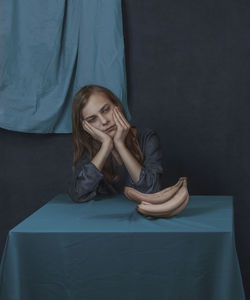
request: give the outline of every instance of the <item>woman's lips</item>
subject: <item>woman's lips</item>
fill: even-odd
[[[113,125],[113,126],[106,130],[106,132],[108,132],[114,129],[115,129],[115,125]]]

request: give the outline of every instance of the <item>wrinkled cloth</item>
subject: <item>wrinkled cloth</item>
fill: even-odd
[[[74,202],[85,202],[90,200],[98,194],[118,194],[123,193],[124,186],[132,187],[141,192],[146,193],[154,193],[160,191],[162,187],[161,179],[163,174],[162,157],[162,150],[159,136],[155,130],[148,128],[136,128],[136,137],[144,155],[144,162],[143,160],[139,181],[135,183],[127,170],[124,163],[117,167],[114,166],[114,162],[112,157],[112,166],[117,174],[119,174],[119,178],[115,183],[111,184],[106,181],[102,172],[84,155],[78,162],[69,185],[68,193]]]
[[[72,123],[71,116],[73,97],[80,88],[88,84],[96,84],[109,88],[121,101],[125,110],[127,121],[131,118],[127,103],[125,60],[121,0],[49,0],[37,1],[23,0],[19,1],[13,0],[0,2],[0,127],[21,132],[36,133],[72,133]]]

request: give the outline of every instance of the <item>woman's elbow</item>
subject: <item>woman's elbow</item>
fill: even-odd
[[[145,193],[150,194],[155,193],[160,191],[162,187],[161,182],[161,178],[160,174],[153,174],[153,175],[148,177],[146,181],[147,183],[144,189],[143,193]]]
[[[68,193],[73,202],[78,203],[82,203],[87,202],[94,198],[96,194],[96,191],[92,191],[85,193],[80,193],[75,190],[72,190],[72,188],[68,190]]]

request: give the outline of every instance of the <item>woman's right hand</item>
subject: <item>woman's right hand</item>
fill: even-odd
[[[82,123],[84,130],[85,130],[95,139],[99,141],[103,144],[107,144],[111,146],[113,146],[113,139],[107,134],[98,129],[93,126],[88,122],[85,120],[84,119]]]

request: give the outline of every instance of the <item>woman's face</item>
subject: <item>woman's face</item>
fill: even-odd
[[[116,105],[108,99],[104,94],[100,93],[93,93],[89,98],[87,105],[83,108],[82,113],[83,120],[85,120],[89,123],[94,127],[106,133],[111,136],[115,135],[116,128],[116,124],[113,117],[112,112],[112,108],[116,106]],[[109,127],[113,126],[113,128],[107,131]]]

